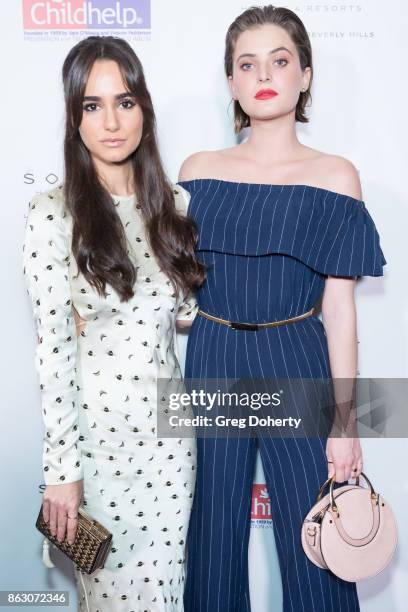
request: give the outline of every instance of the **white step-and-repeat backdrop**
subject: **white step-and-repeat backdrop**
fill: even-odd
[[[182,160],[193,151],[231,146],[235,141],[228,92],[223,73],[223,48],[226,29],[235,16],[248,6],[237,0],[150,0],[15,0],[1,3],[1,169],[2,200],[0,233],[2,294],[0,302],[2,339],[1,365],[2,419],[0,431],[1,474],[0,537],[0,590],[69,589],[71,594],[70,610],[77,610],[72,568],[60,555],[54,552],[55,569],[47,570],[41,561],[41,537],[33,527],[41,501],[41,473],[42,427],[37,376],[34,370],[35,335],[21,270],[21,247],[28,201],[33,195],[62,181],[63,104],[60,71],[67,52],[81,38],[96,33],[120,35],[130,41],[143,63],[157,113],[162,154],[171,180],[176,180]],[[315,75],[310,125],[299,126],[299,136],[305,144],[350,158],[360,171],[364,199],[378,227],[387,264],[384,278],[360,280],[357,289],[359,336],[359,372],[362,377],[406,377],[408,373],[407,242],[408,213],[407,194],[407,134],[404,108],[408,93],[406,75],[408,6],[404,0],[342,2],[285,2],[305,21],[314,49]],[[405,524],[408,487],[405,438],[363,441],[366,471],[396,511],[400,529],[398,551],[391,565],[379,576],[358,585],[363,612],[406,611],[408,572],[408,531]],[[281,587],[272,528],[273,515],[259,462],[254,481],[250,551],[251,602],[254,612],[281,611]],[[178,338],[183,359],[186,338]]]

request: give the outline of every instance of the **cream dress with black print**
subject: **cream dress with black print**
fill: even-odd
[[[174,346],[175,321],[194,319],[198,305],[191,296],[177,298],[167,277],[160,270],[147,241],[139,206],[134,197],[113,196],[117,212],[124,226],[128,242],[128,252],[137,269],[134,297],[122,304],[117,293],[108,285],[106,298],[100,297],[78,271],[71,249],[72,224],[69,214],[64,211],[63,188],[59,187],[32,198],[28,214],[24,250],[24,271],[38,329],[39,342],[36,354],[36,364],[40,377],[43,419],[45,424],[43,466],[46,484],[70,483],[84,478],[84,498],[87,511],[113,533],[112,547],[104,567],[90,576],[76,571],[79,610],[97,612],[182,612],[185,565],[185,544],[195,482],[195,441],[190,438],[157,438],[157,378],[182,378]],[[176,184],[174,189],[177,208],[185,213],[188,205],[188,193]],[[82,318],[78,339],[75,321]]]

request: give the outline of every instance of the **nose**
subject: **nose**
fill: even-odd
[[[258,71],[258,81],[261,82],[270,81],[271,79],[269,72],[268,67],[265,63],[265,65],[260,64]]]
[[[116,111],[114,107],[107,106],[105,110],[104,122],[104,126],[106,130],[113,131],[117,131],[119,128],[119,122],[118,117]]]

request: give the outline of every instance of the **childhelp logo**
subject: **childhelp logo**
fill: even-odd
[[[269,495],[265,484],[254,484],[252,491],[251,521],[252,527],[264,528],[268,528],[272,527],[272,520],[271,507]]]
[[[150,0],[23,0],[23,21],[25,30],[117,30],[129,29],[150,31],[151,23],[151,13]]]

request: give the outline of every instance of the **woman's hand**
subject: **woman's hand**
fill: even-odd
[[[192,320],[176,320],[176,327],[181,330],[189,329],[191,326],[193,322]]]
[[[43,502],[43,516],[44,520],[48,525],[53,536],[57,535],[58,542],[63,542],[66,534],[69,544],[73,543],[75,539],[78,522],[78,509],[83,499],[83,480],[79,480],[71,483],[52,485],[47,485],[44,493]]]
[[[326,450],[326,454],[328,462],[328,479],[335,475],[335,481],[339,483],[344,482],[361,474],[363,467],[362,451],[359,438],[339,438],[329,437],[327,441]]]

